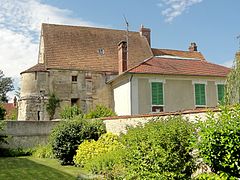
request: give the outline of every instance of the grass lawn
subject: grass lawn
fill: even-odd
[[[0,158],[0,179],[5,180],[17,180],[15,179],[24,180],[40,180],[44,179],[44,180],[48,179],[53,180],[55,179],[60,180],[65,180],[78,179],[76,178],[80,176],[82,177],[84,176],[84,172],[80,168],[72,166],[62,166],[54,159],[41,159],[30,157],[10,157],[8,158]]]

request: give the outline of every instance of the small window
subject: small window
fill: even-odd
[[[195,84],[195,105],[198,106],[204,106],[206,105],[206,101],[205,88],[205,84]]]
[[[152,112],[162,112],[163,110],[164,99],[163,98],[163,83],[161,82],[153,82],[151,83],[152,97]]]
[[[223,102],[224,98],[224,84],[217,84],[217,89],[218,101],[219,103]]]
[[[77,82],[77,76],[72,76],[72,82]]]
[[[98,51],[99,56],[100,55],[104,55],[104,49],[103,48],[99,48]]]
[[[37,80],[37,72],[35,72],[35,80]]]

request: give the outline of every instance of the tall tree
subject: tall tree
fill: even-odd
[[[228,76],[225,89],[225,103],[228,104],[234,104],[239,103],[240,97],[240,49],[236,54],[232,69]]]
[[[13,82],[12,78],[8,77],[5,77],[5,76],[2,70],[0,70],[0,102],[8,102],[7,95],[7,93],[13,90],[14,90]]]

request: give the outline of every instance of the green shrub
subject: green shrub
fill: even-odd
[[[4,148],[0,148],[0,157],[13,157],[24,156],[28,156],[32,155],[33,151],[33,149],[24,149],[20,148],[14,149]]]
[[[60,113],[61,118],[64,119],[71,119],[77,116],[78,116],[82,117],[83,115],[82,111],[81,110],[78,106],[74,105],[75,106],[68,106],[64,107],[64,108]]]
[[[0,103],[0,120],[4,120],[5,115],[6,111]]]
[[[122,159],[124,155],[124,149],[120,148],[113,151],[111,151],[101,155],[102,156],[97,156],[87,161],[84,167],[85,167],[86,170],[94,174],[98,174],[103,175],[104,179],[124,179],[125,175],[125,167],[123,162]]]
[[[240,105],[236,105],[232,108],[226,106],[221,108],[221,112],[216,116],[212,113],[209,114],[206,121],[198,123],[198,135],[193,143],[195,148],[199,149],[199,154],[210,167],[213,171],[217,173],[222,172],[226,173],[230,176],[234,176],[240,178],[240,160],[239,156],[240,150]]]
[[[175,116],[173,117],[169,117],[165,119],[160,119],[147,123],[143,126],[138,126],[134,128],[129,128],[129,129],[126,135],[122,135],[123,144],[126,146],[126,152],[124,158],[125,165],[127,169],[127,179],[190,179],[192,173],[194,169],[194,159],[190,154],[191,150],[189,146],[190,137],[194,131],[193,124],[179,116]]]
[[[49,144],[45,145],[40,145],[35,148],[32,154],[33,157],[42,158],[54,158],[54,155],[52,150],[52,146]]]
[[[238,179],[234,177],[230,177],[225,173],[219,173],[219,175],[214,173],[203,173],[199,175],[194,179],[199,180],[236,180]]]
[[[85,115],[85,118],[90,119],[96,118],[107,117],[116,116],[116,113],[112,111],[113,110],[102,105],[97,105],[95,109],[91,110],[88,114]]]
[[[46,109],[49,115],[49,119],[52,120],[54,117],[57,106],[58,108],[60,104],[60,99],[53,93],[51,94],[50,95],[48,101],[46,105]]]
[[[1,131],[4,131],[4,128],[6,124],[5,123],[5,122],[0,121],[0,144],[3,143],[7,144],[7,140],[5,139],[7,139],[7,135],[6,135]]]
[[[73,164],[73,157],[76,153],[79,144],[81,144],[84,140],[88,140],[92,139],[97,140],[100,136],[102,134],[106,132],[105,127],[105,126],[102,121],[95,120],[91,121],[77,118],[70,121],[63,121],[56,126],[53,130],[51,134],[50,139],[51,144],[54,155],[57,158],[61,161],[61,164]]]
[[[108,152],[113,151],[123,146],[118,142],[118,136],[111,133],[105,133],[107,134],[103,134],[98,140],[99,141],[92,140],[90,141],[86,140],[82,143],[78,147],[76,156],[74,156],[74,163],[79,166],[85,166],[86,163],[93,158],[100,156]]]

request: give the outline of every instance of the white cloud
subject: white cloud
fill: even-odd
[[[180,15],[190,7],[195,4],[202,2],[202,0],[161,0],[161,1],[158,5],[159,7],[164,8],[162,11],[162,15],[165,16],[165,21],[168,22],[172,22],[174,18],[175,18]]]
[[[233,65],[234,61],[232,60],[228,60],[230,61],[226,61],[220,64],[222,65],[230,68],[234,66]]]
[[[39,38],[41,23],[45,22],[61,24],[85,25],[88,26],[100,26],[93,23],[77,18],[72,18],[72,11],[66,9],[62,9],[46,4],[42,3],[41,0],[1,0],[0,3],[0,65],[1,63],[0,69],[3,70],[5,75],[9,77],[13,77],[17,82],[14,83],[18,86],[19,82],[20,72],[32,66],[37,63],[38,49]]]

